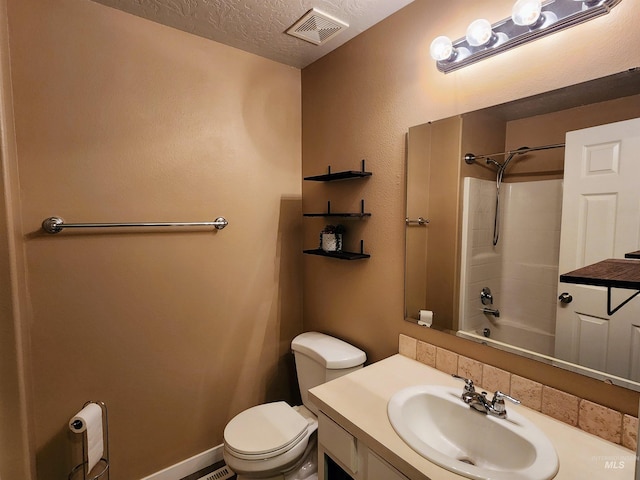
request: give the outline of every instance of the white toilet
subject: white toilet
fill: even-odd
[[[303,406],[292,407],[284,402],[276,402],[255,406],[236,415],[225,427],[223,453],[226,464],[238,475],[238,479],[288,480],[317,479],[317,450],[316,445],[317,407],[309,401],[308,390],[316,386],[349,373],[362,367],[366,359],[365,352],[339,339],[316,332],[308,332],[299,335],[292,340],[292,347]]]

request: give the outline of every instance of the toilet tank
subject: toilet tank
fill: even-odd
[[[308,390],[312,388],[361,368],[366,360],[366,354],[361,350],[337,338],[317,332],[307,332],[299,335],[294,338],[291,346],[294,354],[296,369],[300,391],[304,406],[317,415],[319,409],[308,399]]]

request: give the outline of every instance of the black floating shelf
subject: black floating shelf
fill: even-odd
[[[365,171],[365,161],[363,158],[362,163],[362,167],[360,171],[344,171],[333,173],[331,172],[331,168],[332,167],[328,166],[328,173],[321,175],[306,177],[304,177],[304,180],[313,181],[319,181],[324,182],[350,179],[368,177],[372,176],[372,172]]]
[[[368,213],[364,211],[364,198],[361,202],[361,212],[349,212],[337,213],[331,212],[331,203],[329,200],[327,203],[327,211],[322,213],[306,213],[302,216],[309,217],[334,217],[353,218],[357,218],[370,217],[372,213]]]
[[[356,218],[369,217],[373,214],[369,213],[348,213],[307,213],[302,216],[309,217],[351,217]]]
[[[302,253],[315,255],[335,258],[345,260],[353,260],[364,259],[371,258],[369,254],[350,252],[343,251],[337,252],[327,252],[321,249],[314,249],[312,250],[304,250],[304,252]]]
[[[304,250],[303,253],[327,257],[335,258],[343,260],[353,260],[366,259],[370,258],[370,255],[364,253],[364,242],[362,239],[360,242],[360,252],[334,251],[330,251],[328,252],[321,249]]]

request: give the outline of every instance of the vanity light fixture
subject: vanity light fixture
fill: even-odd
[[[610,12],[621,0],[517,0],[514,4],[511,17],[493,24],[484,19],[475,20],[468,26],[465,37],[453,41],[445,36],[436,37],[430,47],[430,53],[440,71],[447,73],[544,36],[579,24]]]

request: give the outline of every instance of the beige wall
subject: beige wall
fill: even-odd
[[[640,33],[633,21],[640,17],[640,2],[623,1],[608,15],[537,41],[447,75],[440,73],[428,55],[429,44],[436,35],[462,36],[470,20],[481,17],[498,20],[509,15],[513,1],[471,2],[464,0],[441,2],[417,0],[398,13],[355,38],[346,45],[303,70],[303,174],[322,172],[328,162],[335,168],[353,167],[360,157],[366,157],[373,176],[363,192],[372,213],[365,226],[354,228],[356,236],[363,238],[372,259],[355,264],[320,258],[305,258],[304,307],[305,328],[326,331],[354,341],[365,350],[372,361],[384,358],[397,350],[397,334],[402,333],[506,366],[527,374],[551,377],[547,384],[569,384],[579,396],[637,412],[637,395],[599,387],[596,382],[540,366],[536,363],[499,354],[446,335],[403,321],[404,192],[405,135],[409,127],[619,72],[640,65]],[[329,192],[304,184],[302,205],[307,209],[324,200]],[[305,225],[305,242],[313,243],[319,226],[308,221]],[[334,202],[347,201],[351,192],[331,192]]]
[[[428,44],[438,34],[461,36],[469,21],[482,15],[496,20],[507,16],[513,0],[432,2],[419,0],[301,72],[269,61],[83,0],[0,0],[8,5],[17,151],[2,159],[4,171],[9,217],[18,209],[8,237],[18,239],[15,251],[3,244],[2,276],[10,276],[19,294],[14,298],[4,289],[1,300],[18,320],[0,339],[3,352],[11,350],[10,391],[3,389],[2,400],[24,409],[20,383],[21,351],[27,347],[30,424],[40,479],[64,478],[73,463],[67,420],[88,399],[105,400],[110,407],[113,477],[138,478],[220,443],[224,424],[236,412],[264,400],[291,397],[289,341],[301,329],[302,293],[304,297],[304,327],[334,333],[365,349],[371,362],[396,352],[399,331],[521,371],[538,370],[538,364],[494,353],[403,321],[405,134],[410,126],[640,66],[640,33],[632,23],[640,14],[640,3],[626,0],[607,16],[448,75],[438,73],[428,55]],[[52,214],[70,221],[202,220],[225,214],[231,225],[219,233],[65,233],[52,237],[39,233],[40,222]],[[300,211],[322,211],[330,199],[337,210],[357,208],[364,197],[371,219],[348,223],[347,247],[363,238],[370,260],[353,262],[299,255],[301,247],[314,248],[323,219],[300,219]],[[302,209],[300,177],[357,167],[366,158],[372,179],[331,185],[305,183]],[[579,396],[589,399],[592,383],[561,375],[551,381],[575,384]],[[21,267],[26,273],[26,285],[20,284]],[[631,396],[615,391],[629,405]],[[4,451],[0,463],[10,464]],[[25,328],[30,337],[19,338]]]
[[[33,433],[39,480],[66,478],[78,449],[66,425],[87,399],[103,400],[109,406],[112,479],[133,479],[142,477],[222,443],[223,426],[236,412],[267,400],[292,399],[290,340],[302,329],[301,290],[301,71],[84,0],[8,0],[8,10],[17,146],[22,225],[19,248],[25,252],[31,314],[23,313],[22,322],[29,326]],[[56,214],[71,222],[201,221],[224,215],[230,223],[224,231],[137,232],[66,231],[53,237],[39,231],[42,220]]]
[[[545,145],[564,142],[566,132],[590,127],[635,118],[640,114],[640,95],[634,95],[618,99],[582,106],[548,114],[511,121],[506,124],[507,137],[505,148],[509,150],[516,149],[518,145]],[[539,178],[546,173],[550,176],[560,176],[564,168],[564,152],[561,148],[531,153],[526,161],[514,161],[507,176],[505,174],[505,181],[514,181],[526,179],[528,175],[535,174]]]
[[[0,0],[0,180],[0,224],[2,228],[0,235],[0,456],[0,479],[31,479],[35,463],[30,453],[30,441],[26,387],[27,350],[26,325],[22,321],[21,312],[25,312],[27,303],[24,270],[24,257],[18,232],[20,225],[19,199],[15,193],[19,191],[15,161],[16,149],[14,123],[11,113],[12,97],[10,73],[9,43],[6,0]]]

